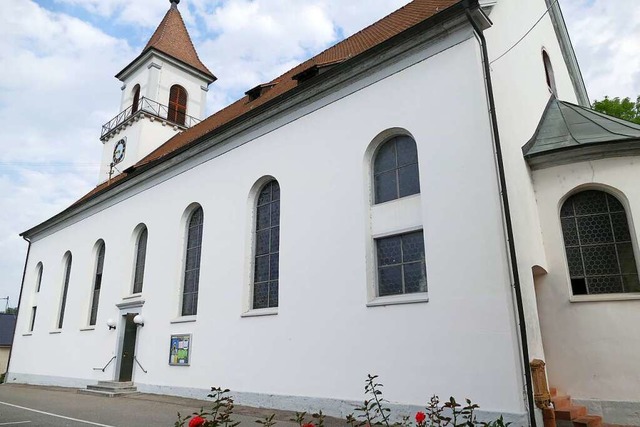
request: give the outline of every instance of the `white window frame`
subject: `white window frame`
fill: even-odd
[[[378,269],[376,239],[422,230],[425,241],[425,263],[428,263],[428,250],[427,246],[428,234],[423,222],[422,207],[422,192],[424,188],[422,178],[420,160],[420,147],[417,140],[408,130],[401,128],[390,128],[377,135],[369,145],[365,152],[364,161],[364,189],[367,217],[365,222],[366,226],[366,263],[367,267],[366,276],[366,306],[371,307],[428,302],[428,292],[423,292],[389,296],[378,296]],[[421,192],[419,193],[376,204],[375,201],[374,162],[380,146],[396,136],[409,136],[415,141],[418,151],[418,165]],[[427,290],[428,288],[428,264],[427,266]]]

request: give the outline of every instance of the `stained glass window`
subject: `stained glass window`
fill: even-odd
[[[199,274],[201,258],[201,251],[203,231],[203,211],[200,206],[192,213],[188,224],[187,233],[187,243],[184,282],[182,300],[182,316],[197,315],[198,292],[199,286]]]
[[[604,191],[588,190],[576,194],[567,199],[561,209],[561,222],[572,289],[574,295],[640,292],[640,286],[631,236],[625,209],[618,199]]]
[[[253,309],[278,307],[279,255],[280,202],[280,188],[277,181],[273,180],[263,186],[259,194],[256,207],[255,237],[253,283]]]

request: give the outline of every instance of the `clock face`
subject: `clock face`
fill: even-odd
[[[124,139],[120,139],[115,145],[113,155],[113,161],[114,163],[118,163],[122,161],[124,159],[126,146],[126,142]]]

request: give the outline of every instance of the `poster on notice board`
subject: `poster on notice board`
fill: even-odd
[[[183,334],[181,335],[171,335],[169,365],[176,366],[189,366],[190,362],[191,334]]]

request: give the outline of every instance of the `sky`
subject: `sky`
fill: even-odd
[[[0,17],[0,71],[5,75],[0,84],[0,297],[9,296],[10,306],[17,305],[27,245],[18,234],[63,210],[97,184],[101,147],[99,136],[101,126],[117,114],[120,101],[120,82],[112,76],[139,54],[169,7],[169,0],[12,0],[3,2]],[[201,59],[218,78],[208,92],[208,115],[225,106],[259,83],[271,80],[304,60],[341,40],[405,4],[409,0],[183,0],[179,7]],[[636,0],[560,0],[591,100],[602,99],[605,95],[636,98],[640,91],[640,2]],[[0,299],[0,311],[5,307]]]

